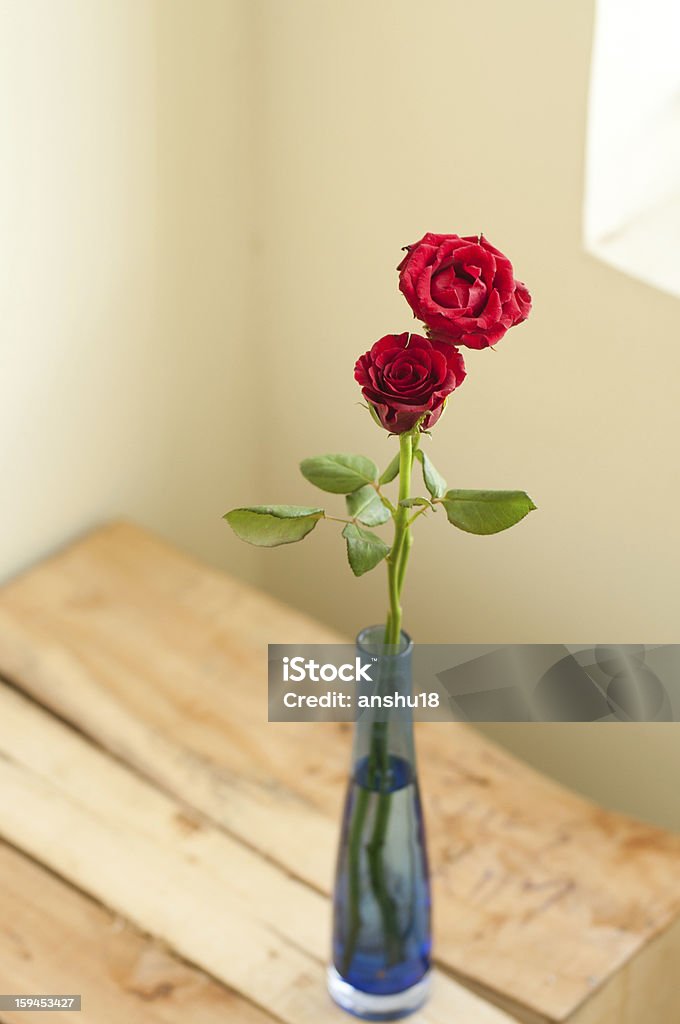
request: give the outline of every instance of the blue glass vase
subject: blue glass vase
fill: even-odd
[[[358,718],[355,726],[351,774],[346,798],[338,854],[334,893],[333,954],[327,977],[330,994],[338,1005],[362,1019],[377,1021],[397,1020],[420,1008],[429,995],[431,943],[430,890],[424,825],[417,776],[413,730],[412,643],[404,633],[399,647],[384,645],[384,626],[362,630],[357,639],[357,654],[370,668],[371,682],[361,682],[357,687]]]

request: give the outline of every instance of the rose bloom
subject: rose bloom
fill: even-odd
[[[493,345],[500,340],[509,328],[525,320],[531,310],[531,297],[525,285],[515,279],[511,261],[481,236],[463,236],[428,233],[418,242],[405,247],[407,254],[399,265],[399,286],[417,318],[425,324],[430,337],[463,345],[475,349],[482,349]]]
[[[360,357],[355,366],[355,378],[362,388],[363,396],[369,403],[383,427],[392,433],[400,434],[412,429],[425,413],[420,429],[428,429],[438,420],[443,410],[446,399],[465,378],[465,368],[462,354],[452,345],[405,332],[398,335],[386,335],[374,344],[370,350]]]

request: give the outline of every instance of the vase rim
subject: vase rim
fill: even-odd
[[[373,655],[377,653],[382,657],[388,658],[405,659],[412,654],[414,644],[409,634],[401,629],[399,649],[395,652],[385,653],[384,648],[391,645],[385,645],[384,640],[370,640],[371,634],[376,634],[382,637],[386,628],[384,624],[376,624],[362,629],[358,634],[355,642],[358,649],[368,655]]]

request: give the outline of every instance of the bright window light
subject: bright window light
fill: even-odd
[[[597,0],[597,8],[589,105],[584,223],[585,245],[590,252],[619,269],[661,289],[680,296],[680,3],[676,0]]]

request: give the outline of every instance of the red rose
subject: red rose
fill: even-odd
[[[423,414],[427,414],[421,425],[421,429],[428,429],[438,420],[443,410],[446,399],[465,378],[464,359],[455,346],[405,332],[399,335],[387,335],[375,343],[370,350],[360,357],[355,366],[355,378],[362,388],[363,395],[375,412],[382,425],[392,433],[400,434],[412,429]]]
[[[405,247],[407,254],[398,267],[400,275],[399,286],[417,318],[425,324],[430,337],[478,349],[489,347],[500,340],[508,329],[526,319],[531,309],[531,297],[525,286],[514,278],[512,263],[482,236],[464,236],[427,233],[419,242]]]

